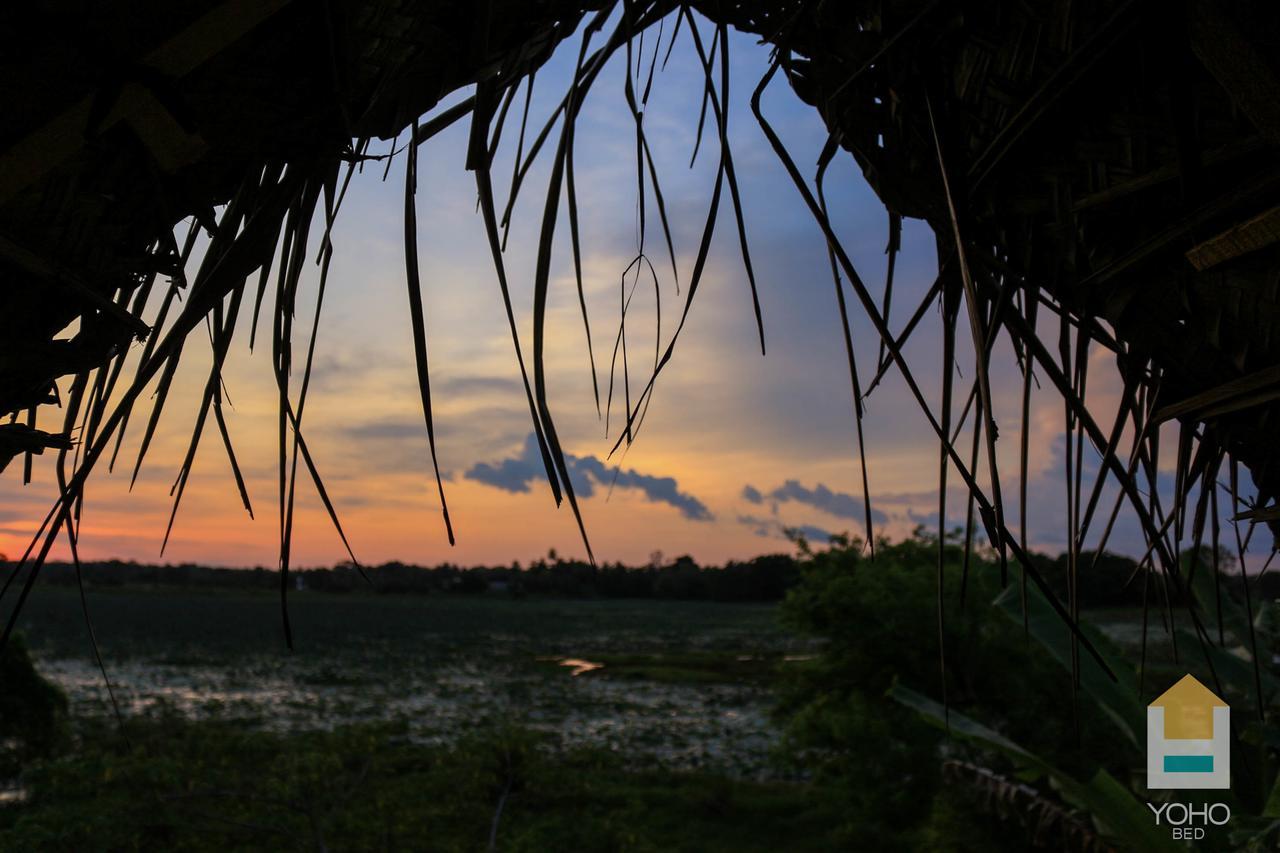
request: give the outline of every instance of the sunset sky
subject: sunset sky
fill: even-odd
[[[862,497],[850,387],[824,241],[751,114],[748,97],[766,66],[767,51],[747,36],[732,36],[731,138],[760,292],[769,355],[762,357],[727,194],[706,274],[674,357],[662,376],[637,444],[608,460],[623,409],[616,398],[609,434],[596,413],[564,215],[560,220],[552,279],[548,360],[551,406],[573,469],[596,558],[643,563],[654,550],[714,562],[789,549],[782,527],[862,534]],[[402,239],[404,157],[395,158],[385,183],[378,163],[356,176],[340,214],[304,430],[360,561],[492,563],[585,552],[568,508],[556,509],[531,440],[529,415],[465,156],[465,119],[420,150],[419,240],[439,456],[458,543],[451,549],[441,521],[413,365]],[[184,451],[210,359],[204,332],[194,334],[154,445],[131,494],[127,485],[145,414],[136,415],[114,474],[99,470],[88,486],[81,548],[86,557],[246,566],[276,563],[276,403],[268,343],[248,353],[248,311],[224,374],[232,405],[226,413],[258,518],[250,520],[241,506],[216,430],[207,431],[167,551],[159,550],[171,503],[168,493]],[[626,62],[617,59],[598,82],[579,123],[576,161],[588,306],[603,397],[619,313],[619,277],[638,249],[633,126],[622,95]],[[646,246],[660,278],[664,347],[683,301],[715,172],[715,139],[709,132],[694,168],[689,168],[702,89],[701,70],[685,34],[655,87],[645,121],[671,219],[681,281],[678,295],[651,198]],[[892,372],[867,402],[867,441],[873,506],[880,532],[899,538],[919,523],[936,524],[938,445],[898,375]],[[1033,398],[1030,542],[1055,551],[1063,544],[1062,402],[1047,390]],[[839,156],[827,180],[834,221],[864,279],[878,292],[884,277],[887,216],[848,155]],[[526,184],[506,255],[526,357],[531,343],[532,271],[550,158],[544,156]],[[0,551],[17,557],[53,498],[51,459],[41,459],[32,485],[22,488],[20,460],[6,469],[0,497]],[[906,223],[890,324],[899,329],[933,280],[936,265],[933,236],[921,222]],[[827,134],[816,112],[800,102],[779,76],[763,105],[809,176]],[[1016,495],[1020,385],[1007,342],[996,346],[994,387],[1005,488]],[[333,564],[346,554],[303,474],[294,564]],[[642,385],[655,348],[653,285],[642,280],[627,320],[633,382]],[[529,127],[538,128],[568,85],[575,48],[562,50],[537,75]],[[942,347],[936,307],[906,351],[935,406]],[[1108,425],[1120,382],[1100,347],[1088,391]],[[521,99],[516,100],[494,171],[500,203],[506,197]],[[855,307],[853,334],[865,383],[878,351],[876,333]],[[1112,542],[1118,551],[1142,551],[1136,527],[1126,520]],[[315,273],[303,287],[296,329],[310,329]],[[964,355],[957,387],[963,396],[972,380],[972,356]],[[963,495],[953,488],[948,514],[961,523]],[[305,356],[305,331],[295,337],[296,364]]]

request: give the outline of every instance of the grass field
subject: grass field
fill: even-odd
[[[628,757],[601,748],[537,749],[537,737],[518,729],[480,727],[449,746],[416,743],[396,724],[348,726],[324,732],[280,734],[250,730],[224,722],[194,722],[154,715],[133,725],[130,745],[122,748],[108,732],[99,732],[73,754],[35,768],[30,775],[31,796],[25,804],[0,808],[0,850],[299,850],[558,851],[811,851],[835,850],[833,831],[841,820],[839,800],[817,786],[799,782],[742,780],[715,773],[635,767]]]

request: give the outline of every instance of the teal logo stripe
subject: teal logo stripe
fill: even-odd
[[[1165,755],[1163,763],[1164,772],[1202,772],[1209,773],[1213,772],[1214,759],[1212,755]]]

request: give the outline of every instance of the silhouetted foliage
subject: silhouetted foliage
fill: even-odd
[[[937,538],[920,530],[913,539],[894,544],[879,542],[875,560],[865,559],[860,542],[838,542],[803,561],[801,582],[789,592],[783,604],[783,620],[795,631],[826,640],[818,657],[795,670],[784,687],[779,713],[786,723],[784,751],[790,759],[845,792],[849,803],[847,829],[851,843],[859,837],[899,840],[906,849],[930,849],[929,838],[950,838],[948,850],[1023,850],[1028,839],[984,824],[978,809],[957,804],[943,781],[943,732],[927,724],[913,711],[885,696],[897,681],[930,696],[945,697],[952,708],[988,722],[1017,742],[1037,745],[1060,766],[1083,770],[1100,759],[1122,771],[1141,757],[1105,723],[1098,708],[1083,703],[1073,711],[1064,697],[1069,675],[1023,634],[1022,627],[990,607],[1001,590],[998,565],[989,557],[975,554],[969,565],[964,604],[958,595],[963,575],[963,548],[949,543],[944,550],[945,677],[938,643]],[[968,758],[967,747],[947,740],[946,754]]]
[[[538,595],[573,597],[678,599],[732,602],[778,602],[800,575],[795,559],[785,554],[766,555],[743,561],[731,561],[722,566],[701,566],[688,554],[667,562],[637,566],[609,562],[596,567],[585,561],[554,556],[554,552],[523,567],[518,562],[508,566],[483,566],[464,568],[449,563],[427,568],[396,561],[366,568],[367,583],[352,564],[340,564],[332,568],[297,569],[291,572],[296,589],[333,593],[448,594]],[[83,563],[84,582],[93,586],[145,585],[208,588],[276,589],[280,581],[277,574],[262,568],[243,570],[192,565],[160,566],[118,561]],[[75,583],[74,566],[52,562],[44,569],[46,583],[67,585]]]
[[[25,643],[20,635],[15,635],[0,651],[0,731],[0,778],[14,773],[29,759],[49,752],[64,736],[68,700],[61,690],[41,676],[33,666]]]
[[[641,598],[743,602],[780,601],[802,576],[801,562],[788,554],[769,554],[716,566],[702,566],[689,554],[632,567],[615,561],[594,567],[586,561],[559,556],[554,553],[523,565],[462,567],[449,563],[428,567],[394,561],[366,568],[367,583],[350,562],[328,568],[295,569],[292,573],[295,589],[335,593],[535,595],[570,597]],[[116,560],[82,564],[85,583],[94,586],[146,585],[203,588],[278,589],[279,576],[262,567],[247,570],[183,564],[156,565]],[[1094,565],[1093,551],[1079,554],[1077,576],[1079,603],[1082,608],[1142,607],[1144,574],[1132,558],[1104,552]],[[1055,593],[1064,601],[1068,598],[1068,556],[1030,555]],[[1280,599],[1280,574],[1272,573],[1250,579],[1252,594],[1260,600]],[[1239,573],[1233,573],[1234,559],[1220,553],[1221,587],[1237,597],[1242,594]],[[44,571],[48,583],[67,585],[76,583],[73,565],[51,562]],[[911,542],[890,546],[897,555],[933,536],[921,530]],[[836,552],[852,554],[856,550],[845,537],[835,537]],[[1160,607],[1166,588],[1146,590],[1150,602]],[[1212,556],[1206,547],[1196,561],[1200,567],[1211,567]],[[1184,603],[1177,590],[1167,590],[1173,605]],[[936,563],[936,554],[920,554],[926,565]],[[1192,565],[1190,549],[1182,554],[1184,568]]]

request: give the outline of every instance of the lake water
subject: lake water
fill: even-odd
[[[265,657],[228,666],[154,663],[136,660],[110,666],[109,673],[118,703],[125,717],[168,709],[195,719],[233,719],[272,730],[301,730],[372,721],[406,722],[414,739],[444,743],[478,726],[508,722],[544,732],[559,746],[602,746],[675,768],[711,767],[750,777],[768,777],[768,751],[777,738],[768,716],[771,696],[761,687],[732,684],[669,684],[629,679],[613,679],[579,666],[548,667],[469,662],[416,671],[412,666],[391,678],[365,682],[356,676]],[[38,661],[41,672],[67,691],[75,713],[100,715],[112,712],[100,672],[90,660],[62,658]]]
[[[148,634],[122,615],[186,607],[196,620],[206,603],[136,595],[109,600],[105,619],[96,620],[109,675],[124,716],[173,712],[195,719],[230,719],[271,730],[295,731],[374,721],[402,723],[416,741],[447,742],[478,727],[508,723],[543,732],[553,747],[596,746],[618,751],[637,761],[678,769],[705,768],[753,779],[774,776],[768,756],[779,735],[769,716],[773,695],[750,667],[781,665],[805,651],[775,628],[771,611],[746,606],[648,602],[464,602],[444,615],[448,602],[385,602],[375,598],[312,602],[310,618],[321,619],[325,641],[288,653],[276,643],[236,643],[217,633],[217,643],[180,627]],[[39,669],[68,692],[74,713],[96,715],[112,713],[103,680],[82,641],[73,655],[67,638],[40,631],[27,629]],[[298,621],[305,626],[308,602],[302,602]],[[66,613],[48,624],[69,625]],[[227,598],[206,605],[228,609]],[[719,666],[740,669],[718,674]]]

